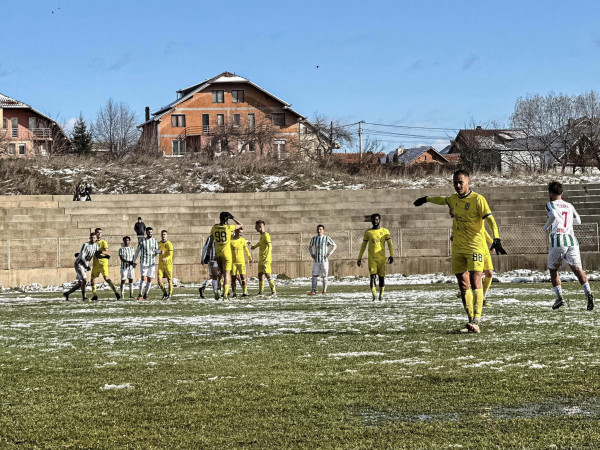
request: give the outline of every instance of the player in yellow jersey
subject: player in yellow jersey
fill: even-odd
[[[223,297],[224,301],[228,301],[229,292],[231,281],[232,259],[231,244],[230,246],[232,232],[244,225],[232,216],[229,212],[220,212],[220,223],[213,226],[210,235],[209,247],[214,241],[215,247],[215,256],[219,269],[223,275],[224,281]],[[229,219],[234,221],[235,225],[228,224]],[[218,299],[218,294],[215,294],[215,299]]]
[[[491,286],[492,280],[493,280],[494,268],[491,256],[490,251],[487,245],[491,245],[494,241],[485,228],[483,230],[485,238],[487,244],[484,248],[484,253],[483,257],[484,261],[483,273],[484,277],[482,282],[482,286],[484,299],[483,306],[491,306],[491,303],[487,299],[487,294]],[[450,217],[454,218],[454,213],[453,209],[449,206],[449,213]],[[460,290],[457,296],[460,298],[462,297]],[[453,236],[451,236],[451,240],[453,240]]]
[[[272,251],[272,247],[270,235],[265,230],[265,223],[262,219],[255,222],[255,230],[260,233],[261,236],[258,243],[252,246],[251,249],[259,248],[258,268],[259,288],[258,296],[264,296],[264,279],[266,278],[269,284],[271,290],[271,294],[274,298],[276,295],[276,288],[274,280],[272,280],[271,275]]]
[[[455,172],[453,176],[453,183],[456,193],[448,197],[443,196],[435,197],[421,197],[414,202],[414,206],[420,206],[428,202],[453,208],[454,216],[452,229],[453,233],[452,250],[452,269],[457,278],[464,307],[468,316],[468,322],[460,332],[480,332],[480,323],[483,303],[482,274],[484,267],[484,256],[487,246],[484,233],[484,219],[488,224],[493,236],[493,240],[490,250],[494,249],[500,254],[506,254],[499,237],[498,228],[485,198],[470,189],[470,177],[468,172],[462,169]]]
[[[370,285],[374,302],[377,297],[377,278],[379,278],[379,301],[383,300],[385,286],[386,262],[392,264],[394,259],[393,252],[393,246],[389,230],[380,226],[381,216],[377,213],[367,216],[372,224],[372,228],[365,231],[362,245],[359,254],[357,264],[360,268],[362,262],[361,260],[368,244],[368,265],[370,276]],[[386,259],[385,244],[387,244],[390,256]]]
[[[101,275],[102,275],[105,281],[111,288],[115,294],[117,301],[122,297],[117,291],[115,286],[109,277],[108,261],[110,257],[108,248],[108,244],[106,240],[102,238],[102,228],[96,228],[95,232],[97,236],[97,240],[98,250],[94,256],[93,261],[91,274],[92,300],[98,300],[96,283],[95,279]]]
[[[243,232],[243,228],[239,228],[235,230],[234,235],[231,241],[232,255],[232,269],[231,273],[232,277],[232,285],[233,297],[236,297],[236,280],[238,281],[243,290],[242,297],[248,297],[246,273],[246,255],[250,265],[252,262],[252,257],[248,247],[246,239],[242,237]]]
[[[173,272],[173,244],[168,239],[168,235],[167,230],[161,230],[161,240],[158,244],[158,249],[162,252],[159,258],[157,281],[163,293],[162,300],[170,300],[173,290],[172,276]],[[161,278],[166,278],[168,287],[166,290]]]

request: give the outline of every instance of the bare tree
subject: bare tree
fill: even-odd
[[[138,119],[134,111],[125,102],[117,102],[109,98],[105,106],[98,111],[96,120],[92,125],[92,132],[96,141],[105,148],[114,156],[121,156],[126,152],[134,148],[139,139],[139,132],[136,126]]]
[[[327,157],[332,154],[334,149],[350,145],[354,142],[355,138],[354,134],[348,126],[342,124],[337,120],[332,120],[325,115],[316,113],[312,121],[303,121],[302,126],[303,131],[300,134],[298,145],[300,152],[306,157],[312,159],[322,159]]]

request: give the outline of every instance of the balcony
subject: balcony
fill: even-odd
[[[12,140],[21,140],[25,141],[42,140],[48,140],[52,139],[51,128],[34,128],[30,129],[22,128],[12,128],[10,129],[1,129],[0,134]]]
[[[180,139],[184,139],[188,137],[206,135],[210,134],[210,126],[206,125],[202,126],[195,126],[187,127],[180,133],[179,137]]]

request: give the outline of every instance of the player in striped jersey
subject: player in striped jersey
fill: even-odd
[[[561,280],[558,272],[563,261],[567,263],[581,284],[587,299],[587,310],[591,311],[594,307],[594,298],[589,285],[587,277],[582,267],[578,242],[572,226],[581,224],[581,219],[572,204],[562,200],[563,186],[559,181],[551,181],[548,186],[550,202],[546,204],[548,219],[542,230],[549,232],[549,244],[548,263],[552,284],[557,298],[551,309],[561,308],[565,303],[562,294]]]
[[[159,259],[157,281],[163,292],[163,300],[168,300],[171,298],[173,290],[172,276],[173,272],[173,244],[167,239],[167,230],[161,230],[161,240],[158,244],[159,249],[162,253]],[[166,290],[161,280],[163,277],[167,279],[168,288]]]
[[[312,273],[312,289],[309,295],[315,295],[319,276],[322,276],[323,288],[322,294],[325,295],[327,290],[328,263],[328,259],[334,252],[337,247],[334,241],[329,237],[324,234],[325,230],[324,225],[320,224],[317,227],[317,235],[312,238],[309,245],[309,252],[314,261]],[[328,249],[331,245],[331,250]]]
[[[233,231],[244,226],[241,222],[233,217],[229,212],[221,212],[219,217],[220,223],[213,226],[211,230],[211,239],[215,244],[216,260],[220,270],[223,275],[224,281],[223,295],[224,301],[228,301],[229,292],[231,281],[232,260],[231,247],[231,235]],[[228,224],[229,219],[234,221],[235,225]],[[218,296],[214,297],[218,300]]]
[[[444,196],[434,197],[421,197],[414,202],[414,206],[420,206],[428,202],[453,208],[454,216],[452,229],[453,233],[452,250],[452,269],[456,276],[460,288],[463,305],[468,316],[468,323],[459,331],[479,333],[483,303],[482,274],[484,267],[484,256],[487,246],[484,234],[484,220],[488,223],[494,238],[490,250],[494,249],[500,254],[506,254],[499,237],[498,228],[485,198],[470,189],[470,178],[469,173],[462,169],[456,171],[453,176],[453,183],[456,193],[448,197]]]
[[[248,297],[246,273],[246,255],[250,264],[252,264],[252,257],[248,247],[246,239],[242,237],[243,232],[243,228],[239,228],[235,230],[233,238],[231,239],[232,261],[232,269],[231,273],[232,277],[232,287],[233,297],[236,297],[236,281],[238,281],[243,290],[242,297]]]
[[[209,272],[209,279],[211,279],[214,294],[215,298],[219,298],[219,277],[221,276],[219,272],[218,265],[215,259],[215,246],[213,241],[208,237],[203,247],[201,257],[201,265],[207,265]],[[199,288],[200,297],[205,299],[204,291],[208,282],[206,279]]]
[[[379,300],[383,301],[385,286],[386,262],[392,264],[394,259],[393,252],[393,245],[389,230],[380,226],[381,218],[380,214],[376,213],[365,217],[365,221],[371,220],[372,228],[365,231],[362,245],[359,254],[357,264],[360,267],[362,263],[361,259],[368,245],[368,265],[370,276],[370,284],[373,302],[377,297],[377,281],[379,281]],[[385,243],[387,244],[390,255],[386,260]]]
[[[91,272],[92,300],[98,300],[97,291],[95,280],[99,275],[102,275],[106,283],[108,284],[115,294],[118,301],[121,297],[109,276],[108,262],[110,257],[108,244],[106,240],[102,238],[102,228],[96,228],[95,233],[97,234],[98,242],[97,240],[98,250],[93,259],[92,271]]]
[[[251,246],[251,249],[259,248],[258,269],[259,287],[259,291],[257,295],[262,296],[264,295],[264,279],[266,278],[271,290],[271,296],[276,298],[276,288],[275,281],[271,278],[272,250],[272,245],[270,236],[265,229],[265,223],[262,219],[255,222],[255,230],[260,233],[261,236],[257,244]]]
[[[75,253],[76,260],[75,258],[74,266],[76,273],[76,284],[68,291],[63,293],[65,300],[69,301],[69,296],[78,289],[81,288],[82,296],[82,300],[87,300],[85,292],[87,281],[87,271],[91,271],[90,263],[98,250],[97,239],[96,233],[90,233],[89,241],[83,244],[79,253]]]
[[[156,273],[156,268],[155,261],[156,255],[161,253],[158,247],[158,243],[154,237],[153,239],[153,227],[146,227],[146,237],[141,239],[136,250],[133,261],[135,262],[140,254],[141,278],[137,300],[147,300],[149,291],[151,287],[152,278],[154,278]]]
[[[128,235],[123,238],[123,243],[119,251],[119,257],[121,262],[120,273],[121,277],[120,292],[122,298],[124,294],[124,286],[127,279],[129,282],[129,298],[133,298],[133,283],[135,276],[135,267],[134,256],[135,250],[130,245],[131,239]]]

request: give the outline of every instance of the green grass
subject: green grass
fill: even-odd
[[[378,448],[573,447],[600,446],[599,310],[587,313],[581,288],[573,282],[563,285],[572,306],[552,312],[553,293],[549,284],[494,284],[480,335],[462,335],[451,332],[464,324],[464,314],[454,285],[387,287],[386,302],[371,302],[368,286],[331,286],[329,297],[308,297],[306,287],[280,287],[278,299],[223,302],[198,299],[193,289],[179,289],[171,302],[112,301],[106,291],[99,303],[63,302],[57,294],[0,294],[0,448]],[[600,283],[591,286],[600,293]]]

